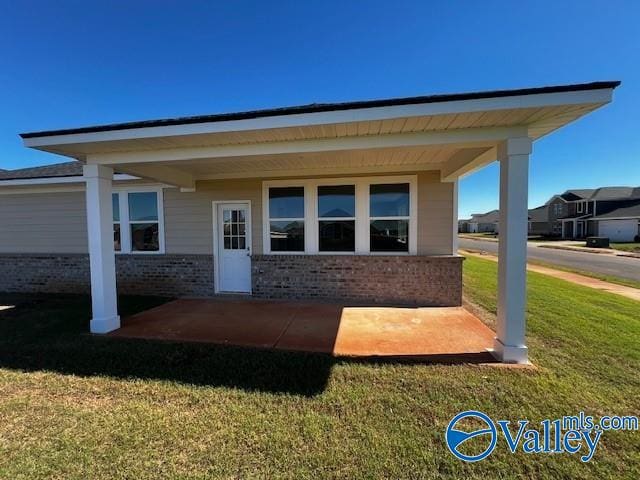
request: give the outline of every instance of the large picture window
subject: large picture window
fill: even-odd
[[[112,193],[114,232],[114,250],[123,253],[163,253],[164,247],[162,213],[162,195],[161,190],[147,191],[120,191]]]
[[[333,179],[283,180],[267,181],[263,182],[264,222],[264,253],[349,254],[416,254],[417,245],[416,210],[416,176],[364,177]]]
[[[270,250],[274,252],[304,252],[305,248],[305,218],[304,187],[285,187],[283,188],[270,188],[268,200],[269,220],[269,238]]]

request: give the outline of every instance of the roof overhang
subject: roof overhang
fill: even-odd
[[[527,136],[535,140],[610,102],[618,82],[598,82],[587,84],[515,90],[307,106],[218,115],[130,123],[22,134],[26,146],[92,163],[110,165],[122,172],[185,187],[193,186],[197,180],[220,178],[295,176],[314,174],[367,173],[392,171],[440,170],[443,180],[454,180],[495,160],[498,145],[506,139]]]

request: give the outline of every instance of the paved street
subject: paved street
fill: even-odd
[[[596,254],[544,248],[530,242],[527,249],[528,259],[535,260],[566,267],[578,269],[588,272],[611,275],[640,282],[640,258],[619,257],[603,254]],[[460,249],[479,250],[497,254],[498,250],[498,242],[460,238],[459,245]]]

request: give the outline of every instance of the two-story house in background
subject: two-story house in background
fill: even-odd
[[[567,239],[582,239],[588,236],[598,236],[607,237],[614,242],[634,242],[640,234],[640,187],[601,187],[594,189],[571,189],[552,197],[543,205],[529,210],[528,227],[529,235],[556,237]],[[487,232],[498,233],[498,209],[482,214],[473,214],[471,219],[459,221],[459,231],[464,233]]]
[[[631,242],[639,235],[640,207],[640,187],[602,187],[594,189],[572,189],[551,198],[547,204],[549,216],[550,231],[552,235],[559,235],[567,239],[581,239],[590,236],[599,236],[606,237],[615,242]]]

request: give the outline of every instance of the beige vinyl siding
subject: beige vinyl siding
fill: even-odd
[[[181,193],[178,189],[164,189],[165,231],[165,247],[166,253],[195,254],[213,254],[212,201],[226,201],[247,200],[251,201],[252,221],[252,250],[257,253],[262,253],[262,181],[258,179],[239,179],[233,180],[198,181],[196,192]]]
[[[88,253],[84,192],[79,192],[37,193],[0,195],[0,253]],[[165,251],[170,254],[213,254],[212,201],[250,200],[252,212],[252,248],[255,253],[262,254],[262,179],[238,179],[234,180],[199,181],[196,192],[181,192],[176,188],[164,188]],[[442,255],[451,254],[453,227],[453,183],[440,183],[438,172],[419,172],[418,177],[418,221],[417,250],[419,255]],[[408,175],[404,172],[398,175]]]
[[[182,193],[177,189],[164,189],[166,253],[181,253],[213,254],[212,200],[250,200],[252,212],[252,246],[254,253],[262,254],[262,179],[242,180],[222,180],[198,182],[196,192]],[[452,254],[453,216],[453,183],[440,183],[439,172],[419,172],[418,180],[418,255],[441,255]],[[407,175],[404,172],[397,175]]]
[[[81,191],[75,192],[39,193],[0,195],[0,253],[88,253],[85,201],[85,194]]]
[[[418,227],[417,250],[418,255],[450,255],[458,252],[452,252],[453,232],[453,221],[454,217],[453,204],[454,184],[450,182],[442,183],[438,172],[420,172],[418,176]]]

